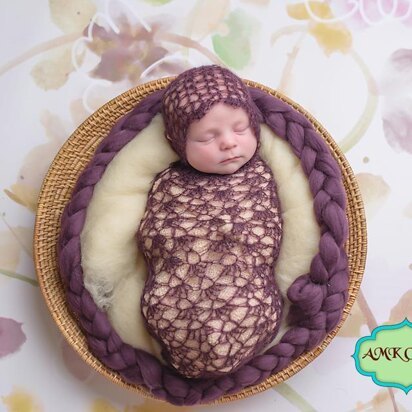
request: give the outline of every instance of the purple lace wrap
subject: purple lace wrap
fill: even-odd
[[[146,209],[137,232],[138,245],[145,258],[148,273],[141,299],[141,310],[148,332],[161,344],[163,358],[182,375],[191,378],[211,378],[233,372],[267,346],[275,337],[280,325],[283,301],[273,273],[281,244],[282,222],[275,181],[271,170],[257,153],[249,161],[234,173],[225,175],[202,173],[180,162],[167,168],[155,178],[146,203]]]
[[[58,247],[58,257],[61,275],[67,294],[67,304],[79,323],[86,337],[90,350],[101,362],[118,373],[127,381],[148,388],[155,397],[177,405],[186,405],[210,402],[226,394],[235,393],[248,386],[257,384],[284,368],[301,354],[314,348],[335,328],[341,318],[348,295],[348,262],[344,247],[348,232],[348,224],[345,213],[346,197],[339,167],[327,145],[307,118],[283,101],[259,89],[249,88],[253,99],[263,116],[264,122],[280,137],[285,139],[301,162],[304,171],[308,178],[314,201],[315,214],[321,230],[318,253],[312,260],[309,272],[298,277],[289,288],[287,294],[291,304],[288,319],[290,328],[282,337],[279,343],[253,358],[234,373],[211,379],[186,379],[162,364],[153,355],[124,343],[112,327],[105,312],[99,309],[84,286],[81,259],[80,235],[84,224],[88,205],[93,195],[94,186],[100,179],[109,163],[120,150],[148,125],[154,116],[159,113],[163,90],[157,91],[142,100],[133,110],[118,121],[109,134],[101,143],[91,161],[81,175],[75,187],[70,201],[65,208],[61,222],[61,231]]]

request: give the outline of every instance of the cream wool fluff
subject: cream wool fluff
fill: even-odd
[[[153,354],[162,361],[159,344],[147,333],[140,311],[140,299],[146,276],[146,269],[142,254],[138,251],[135,235],[146,206],[146,199],[154,177],[178,158],[164,138],[164,128],[161,115],[157,115],[148,127],[120,151],[110,163],[100,181],[96,184],[93,196],[88,207],[86,219],[81,236],[82,262],[85,286],[99,307],[105,309],[114,328],[124,342]],[[298,160],[286,142],[279,138],[265,125],[261,125],[261,140],[260,155],[272,169],[277,184],[283,219],[283,237],[279,255],[275,269],[277,282],[284,299],[284,317],[287,313],[289,304],[286,295],[286,291],[295,278],[308,271],[312,258],[318,251],[320,233],[313,209],[313,201],[307,179]],[[277,337],[280,338],[287,327],[283,321]]]

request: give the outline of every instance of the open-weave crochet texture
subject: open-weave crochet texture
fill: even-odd
[[[276,336],[280,325],[283,302],[274,274],[274,269],[281,245],[282,221],[274,177],[269,166],[257,154],[234,173],[224,175],[203,173],[181,163],[172,165],[157,176],[147,198],[146,209],[137,232],[138,245],[144,256],[148,273],[141,299],[141,310],[147,331],[162,345],[162,357],[181,374],[189,378],[212,378],[233,372],[267,346]]]
[[[84,287],[81,260],[80,236],[85,220],[87,207],[93,194],[94,187],[115,155],[138,133],[147,126],[160,109],[163,90],[157,91],[145,98],[129,113],[117,122],[109,134],[100,144],[93,158],[80,177],[62,217],[58,249],[60,270],[66,289],[68,305],[84,331],[91,352],[106,365],[121,374],[127,381],[147,387],[155,397],[179,405],[186,405],[209,402],[227,394],[235,393],[250,385],[257,384],[285,367],[294,359],[317,346],[339,322],[348,296],[348,264],[344,246],[349,231],[345,213],[346,198],[339,167],[326,144],[306,117],[281,100],[257,89],[250,88],[250,92],[266,123],[278,136],[285,139],[301,162],[313,195],[315,214],[321,230],[319,252],[312,260],[309,273],[301,275],[289,288],[287,294],[292,304],[289,313],[289,329],[282,337],[279,343],[249,361],[234,373],[212,379],[188,379],[180,376],[170,368],[163,365],[153,355],[124,343],[112,327],[105,312],[99,310],[88,291]]]

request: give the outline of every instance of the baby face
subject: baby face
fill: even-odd
[[[220,174],[230,174],[235,172],[252,158],[257,148],[257,140],[250,126],[249,116],[243,108],[236,108],[223,103],[216,103],[208,112],[204,117],[191,123],[188,130],[186,142],[186,157],[189,164],[194,168],[202,172]]]

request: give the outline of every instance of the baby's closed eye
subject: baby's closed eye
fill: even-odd
[[[205,136],[207,137],[202,137],[195,140],[195,142],[202,143],[209,143],[213,141],[215,137],[216,136]]]
[[[246,132],[249,128],[250,126],[251,125],[242,123],[243,124],[237,124],[233,127],[233,131],[236,133],[242,133]]]

